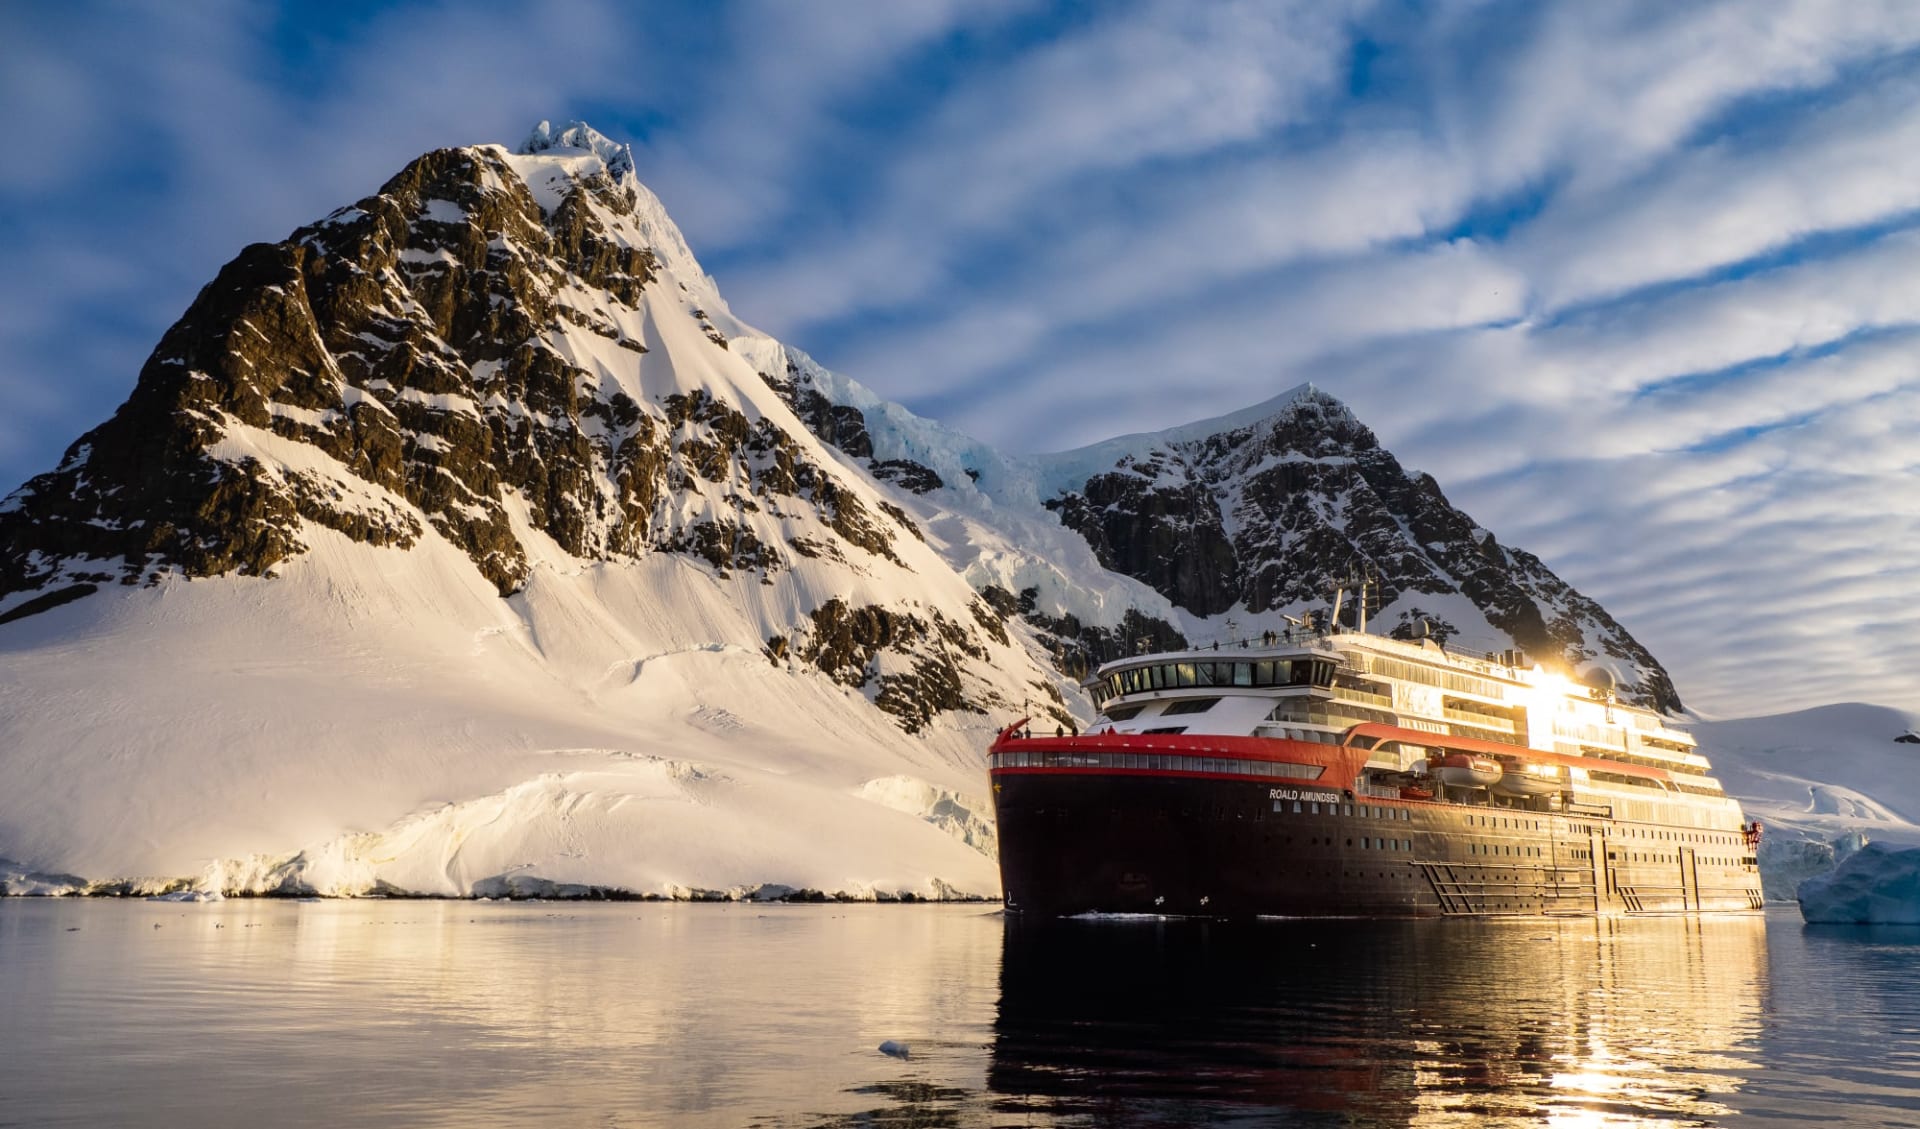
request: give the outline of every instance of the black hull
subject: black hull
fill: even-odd
[[[1585,914],[1759,910],[1762,906],[1757,869],[1738,832],[1625,825],[1594,817],[1484,805],[1381,800],[1258,781],[1167,776],[995,770],[993,778],[1003,884],[1010,913],[1040,916],[1129,913],[1205,916],[1393,916]]]

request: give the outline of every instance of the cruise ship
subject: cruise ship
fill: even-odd
[[[1531,663],[1518,651],[1488,654],[1355,631],[1295,630],[1106,662],[1086,684],[1101,713],[1086,733],[1038,733],[1023,720],[1000,732],[988,755],[1007,910],[1028,916],[1129,913],[1193,916],[1568,915],[1759,911],[1763,904],[1756,852],[1761,830],[1721,788],[1691,736],[1656,713],[1617,700],[1606,678],[1591,686]]]

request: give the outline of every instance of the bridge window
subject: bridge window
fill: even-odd
[[[1216,698],[1195,698],[1178,701],[1169,704],[1163,712],[1164,716],[1170,716],[1202,713],[1211,709],[1220,700]]]

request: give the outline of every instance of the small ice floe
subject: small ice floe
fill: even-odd
[[[158,902],[198,902],[225,901],[224,895],[219,890],[205,890],[194,888],[187,888],[151,896],[147,900]]]
[[[907,1044],[892,1040],[887,1040],[878,1046],[879,1053],[904,1060],[910,1059],[910,1048]]]

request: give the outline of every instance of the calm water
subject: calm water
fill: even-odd
[[[1760,919],[1593,921],[1265,922],[1236,925],[1107,921],[1029,928],[982,907],[233,902],[210,904],[0,900],[0,1125],[725,1125],[729,1126],[1632,1125],[1920,1125],[1920,929],[1807,929],[1791,911]],[[905,1061],[876,1051],[889,1038],[912,1047]]]

